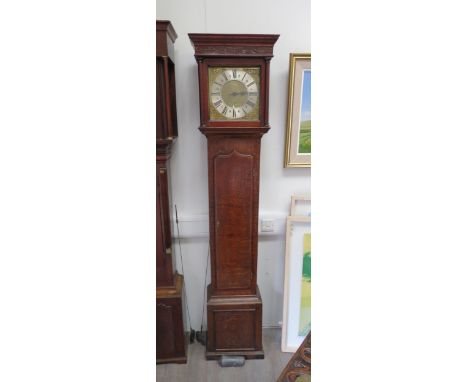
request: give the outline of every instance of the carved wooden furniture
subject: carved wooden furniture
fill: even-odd
[[[249,35],[189,34],[198,64],[201,132],[207,137],[208,147],[209,213],[211,265],[211,283],[208,287],[207,309],[208,323],[206,354],[207,359],[215,359],[223,355],[240,355],[249,358],[263,358],[262,333],[262,301],[257,284],[258,209],[260,147],[262,135],[269,131],[268,114],[269,66],[273,53],[273,47],[279,35]]]
[[[156,324],[157,352],[156,359],[157,363],[187,363],[187,341],[184,329],[183,277],[174,271],[174,258],[172,252],[172,247],[169,166],[172,146],[177,136],[176,96],[175,91],[174,56],[173,44],[177,36],[169,21],[157,21],[157,44],[156,48],[157,56],[156,99],[157,109],[156,120],[157,142],[156,148],[157,170],[157,236],[156,267],[157,301]]]
[[[282,373],[277,380],[277,382],[310,382],[311,378],[311,336],[310,331],[299,348],[295,353],[284,369]]]

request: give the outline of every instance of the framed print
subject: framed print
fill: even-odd
[[[287,119],[285,151],[284,167],[310,167],[311,163],[311,62],[309,53],[290,53],[289,89]]]
[[[311,216],[311,209],[310,200],[311,202],[310,196],[300,196],[294,195],[291,198],[290,216]]]
[[[282,337],[281,348],[283,352],[295,352],[309,332],[311,325],[311,240],[310,217],[295,217],[291,216],[287,218],[286,235],[286,243],[283,308]]]

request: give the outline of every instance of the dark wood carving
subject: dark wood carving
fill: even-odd
[[[156,50],[157,54],[156,75],[156,130],[157,192],[157,203],[156,262],[157,307],[157,363],[179,362],[186,362],[186,341],[184,329],[182,291],[183,285],[183,277],[174,272],[174,259],[172,251],[170,180],[169,164],[172,146],[178,135],[177,127],[175,81],[174,53],[173,44],[177,36],[169,21],[157,21],[157,43]]]
[[[207,311],[208,315],[208,329],[206,355],[207,359],[215,359],[222,355],[242,355],[248,358],[264,358],[261,329],[262,317],[262,301],[257,285],[258,210],[259,200],[260,153],[261,137],[269,130],[268,115],[269,66],[273,53],[273,46],[279,35],[245,35],[189,34],[198,64],[200,111],[200,130],[208,139],[208,173],[211,274],[211,283],[208,287]],[[260,69],[259,98],[259,120],[210,120],[209,107],[208,70],[210,66],[221,67],[255,67]]]
[[[258,35],[238,34],[234,35],[206,34],[189,34],[190,38],[195,49],[195,57],[216,56],[232,56],[238,58],[248,56],[273,57],[273,46],[279,35]],[[229,39],[228,45],[225,44]]]
[[[298,378],[302,376],[302,380],[306,380],[310,381],[311,371],[311,337],[310,331],[299,348],[288,363],[284,369],[282,373],[277,380],[277,382],[294,382]]]

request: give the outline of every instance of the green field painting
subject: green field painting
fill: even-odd
[[[302,83],[301,105],[300,116],[300,121],[298,145],[298,154],[311,154],[311,70],[304,70],[303,74]]]
[[[303,154],[310,154],[311,152],[311,120],[306,120],[308,121],[301,121],[299,135],[299,142],[298,153]]]
[[[303,262],[302,269],[301,292],[300,312],[299,323],[299,336],[305,336],[310,331],[311,323],[311,233],[305,233],[303,240]]]

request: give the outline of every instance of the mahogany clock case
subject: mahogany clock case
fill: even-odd
[[[156,134],[157,140],[156,144],[157,180],[156,184],[157,194],[157,247],[156,258],[157,262],[156,275],[157,287],[174,288],[175,284],[174,272],[174,259],[172,255],[171,209],[170,174],[170,162],[172,147],[177,137],[177,116],[173,51],[173,45],[177,35],[169,21],[156,21],[157,32],[156,61],[156,83],[157,87],[156,98]]]
[[[187,363],[187,340],[184,325],[185,302],[183,298],[183,277],[174,271],[175,267],[172,247],[171,216],[170,162],[172,147],[178,135],[177,120],[174,51],[173,45],[177,36],[172,25],[169,21],[156,21],[156,28],[156,90],[156,160],[157,164],[156,185],[157,192],[156,235],[156,340],[156,363]]]

